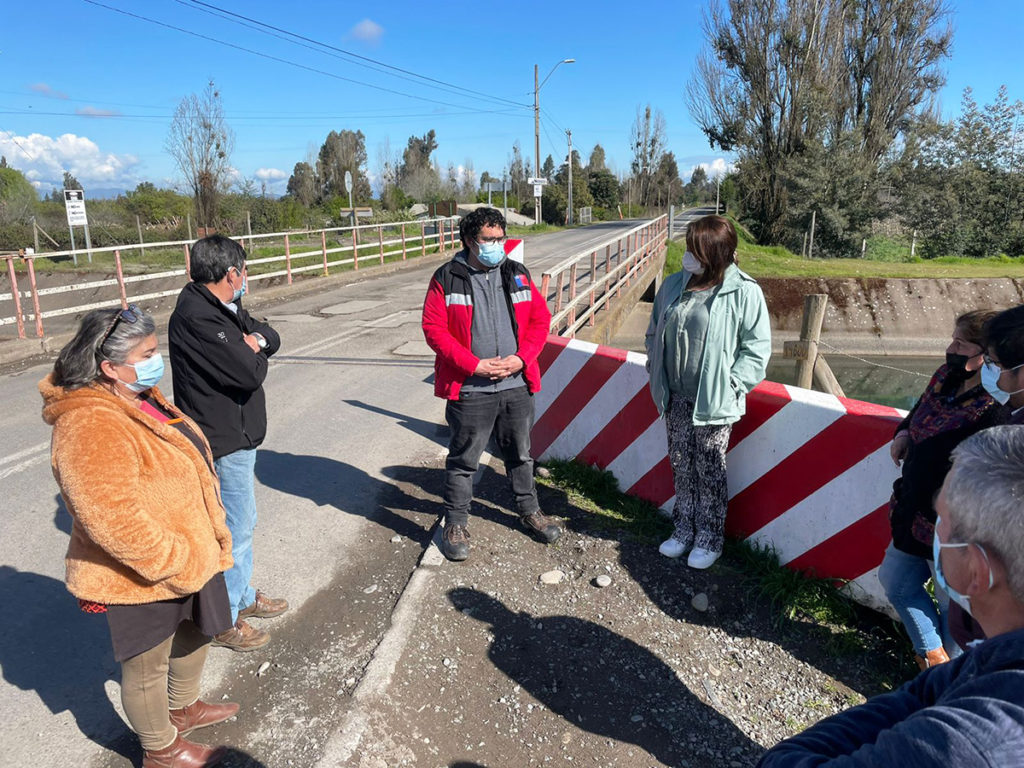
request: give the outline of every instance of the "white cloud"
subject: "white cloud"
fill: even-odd
[[[76,108],[75,113],[81,116],[93,118],[103,118],[119,116],[121,113],[116,110],[108,110],[90,106],[85,106],[87,107]]]
[[[289,174],[282,170],[274,168],[260,168],[255,171],[255,177],[265,182],[272,182],[282,180],[288,178]]]
[[[29,89],[42,95],[64,100],[68,99],[69,95],[63,92],[55,90],[47,84],[42,82],[30,84]]]
[[[709,179],[714,179],[720,176],[723,177],[735,170],[735,164],[727,161],[723,158],[717,158],[710,162],[704,162],[694,165],[689,172],[689,176],[692,176],[693,172],[699,167],[704,169]]]
[[[364,19],[358,23],[349,31],[348,36],[353,39],[361,40],[372,45],[377,45],[382,37],[384,30],[382,26],[369,19]]]
[[[38,190],[47,192],[54,187],[62,187],[64,170],[70,171],[83,185],[87,191],[91,187],[115,187],[134,188],[139,180],[137,169],[140,162],[139,158],[130,154],[116,154],[103,152],[96,143],[86,137],[68,133],[55,137],[35,133],[24,136],[0,132],[0,153],[6,157],[9,165],[23,172]]]

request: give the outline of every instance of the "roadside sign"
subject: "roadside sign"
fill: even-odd
[[[483,187],[484,191],[493,192],[502,192],[505,188],[505,183],[501,181],[487,181],[489,182],[484,182]]]
[[[77,189],[67,189],[63,190],[65,202],[68,226],[88,226],[85,204],[84,191]]]
[[[535,185],[545,185],[549,183],[549,181],[547,178],[540,177],[536,178],[529,178],[528,183]]]
[[[542,184],[534,184],[534,197],[542,197],[544,185]]]
[[[346,169],[344,179],[345,188],[347,193],[352,193],[352,173]]]

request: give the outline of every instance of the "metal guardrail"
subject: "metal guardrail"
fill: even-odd
[[[585,324],[593,326],[597,312],[620,296],[622,289],[627,288],[647,270],[656,255],[666,247],[667,239],[668,215],[662,216],[617,235],[564,260],[542,274],[541,294],[549,301],[552,281],[556,285],[553,303],[553,314],[549,329],[552,334],[571,337]],[[603,276],[598,277],[602,260],[598,255],[603,250]]]
[[[0,302],[12,302],[13,314],[0,317],[0,326],[16,324],[19,338],[26,338],[25,322],[34,322],[36,337],[44,337],[43,319],[117,305],[127,306],[130,301],[137,302],[176,295],[180,288],[131,294],[129,289],[142,282],[179,277],[188,278],[192,240],[107,247],[91,249],[93,254],[112,253],[115,277],[68,285],[39,288],[36,276],[35,260],[74,256],[71,250],[22,255],[15,253],[0,254],[5,261],[11,290],[0,294]],[[251,253],[257,240],[273,245],[275,240],[282,241],[283,253],[246,259],[249,266],[284,262],[284,269],[249,274],[248,283],[283,276],[291,285],[294,274],[316,271],[328,276],[330,267],[351,265],[354,270],[369,260],[376,260],[383,265],[388,257],[426,255],[427,249],[436,246],[442,251],[458,242],[457,220],[452,218],[421,220],[253,235],[238,235],[231,238],[247,245]],[[125,276],[125,261],[123,256],[147,248],[181,249],[183,268]],[[78,291],[93,292],[116,285],[119,295],[105,300],[47,309],[43,307],[46,297]],[[292,251],[292,239],[315,240],[319,236],[319,249]],[[19,290],[16,263],[26,264],[30,290]],[[351,244],[328,247],[328,234],[334,238],[351,237]],[[371,232],[370,238],[360,242],[361,232]],[[330,256],[350,253],[347,258],[330,259]],[[31,309],[23,307],[23,299],[31,301]]]

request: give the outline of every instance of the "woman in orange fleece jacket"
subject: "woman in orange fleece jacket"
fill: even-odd
[[[152,318],[133,306],[123,310],[95,310],[84,317],[75,337],[61,350],[52,372],[38,385],[44,401],[43,419],[52,426],[52,468],[73,523],[66,559],[66,584],[85,611],[107,614],[115,658],[122,664],[122,701],[126,716],[143,744],[143,768],[212,766],[224,751],[188,741],[182,736],[193,729],[223,721],[238,712],[237,704],[208,704],[199,700],[199,683],[211,636],[231,626],[229,605],[222,572],[231,565],[231,544],[209,447],[199,428],[166,400],[156,386],[164,370]]]

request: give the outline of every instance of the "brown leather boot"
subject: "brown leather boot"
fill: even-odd
[[[240,617],[234,626],[230,629],[215,636],[211,642],[212,646],[226,647],[236,651],[253,651],[267,644],[270,639],[270,634],[262,630],[257,630]]]
[[[172,744],[163,749],[155,751],[148,750],[143,752],[142,768],[209,768],[216,765],[226,756],[226,750],[222,747],[211,747],[207,745],[190,742],[178,735]]]
[[[927,652],[924,658],[916,654],[915,659],[923,672],[923,670],[951,661],[944,648],[940,647]]]
[[[287,600],[271,598],[257,589],[254,603],[240,611],[238,615],[239,618],[272,618],[280,615],[288,610],[289,606]]]
[[[186,735],[193,730],[222,722],[234,716],[239,711],[239,704],[228,702],[217,704],[212,704],[198,700],[185,707],[177,709],[171,709],[169,713],[171,722],[182,736]]]
[[[553,517],[547,516],[537,509],[537,511],[521,517],[522,524],[527,530],[546,543],[554,543],[562,534],[564,529],[560,521]]]

